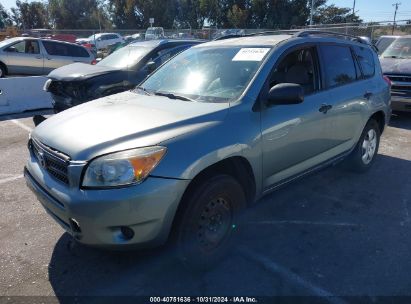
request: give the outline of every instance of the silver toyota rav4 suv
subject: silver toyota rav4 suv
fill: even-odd
[[[259,35],[215,41],[196,46],[171,59],[133,90],[103,98],[73,108],[51,117],[34,129],[28,144],[30,155],[25,171],[27,183],[50,215],[80,243],[111,248],[124,248],[162,244],[171,239],[181,260],[192,266],[203,267],[217,260],[229,247],[238,225],[241,211],[267,193],[301,176],[345,158],[354,170],[362,172],[371,167],[378,151],[380,136],[390,118],[390,87],[383,77],[377,55],[370,46],[353,37],[306,31],[292,34]]]

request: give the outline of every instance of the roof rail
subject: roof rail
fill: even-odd
[[[335,32],[326,31],[318,30],[300,30],[293,36],[298,37],[303,37],[311,35],[321,35],[335,37],[342,38],[344,39],[368,44],[365,40],[357,36],[346,34],[339,33]]]
[[[213,41],[223,40],[227,39],[236,38],[240,38],[246,36],[248,35],[246,35],[230,34],[228,35],[224,35],[213,39]]]
[[[241,36],[235,35],[230,35],[217,38],[214,40],[220,40],[232,38],[245,37],[253,36],[274,35],[287,34],[296,37],[305,37],[311,35],[320,35],[343,39],[357,42],[371,46],[376,51],[376,47],[368,42],[367,40],[361,37],[353,35],[345,34],[334,32],[318,30],[309,30],[293,29],[291,30],[281,30],[265,31],[247,34]]]
[[[276,35],[285,34],[290,34],[290,35],[294,34],[298,32],[300,32],[300,30],[274,30],[272,31],[266,31],[258,32],[254,33],[246,34],[246,36],[252,36],[267,35],[278,34]]]

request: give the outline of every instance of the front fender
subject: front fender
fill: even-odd
[[[243,111],[240,108],[236,109],[231,109],[225,120],[210,123],[193,131],[165,141],[161,142],[160,145],[167,147],[167,152],[164,158],[151,174],[154,176],[190,180],[194,179],[197,175],[205,169],[219,162],[232,157],[242,157],[248,161],[254,174],[257,194],[261,189],[261,168],[262,164],[261,153],[261,146],[259,122],[259,114],[248,111]]]

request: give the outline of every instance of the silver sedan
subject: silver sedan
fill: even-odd
[[[18,74],[35,75],[46,75],[52,70],[61,66],[75,62],[93,63],[95,59],[93,54],[85,48],[78,45],[66,42],[35,38],[22,37],[18,37],[5,40],[0,43],[0,78],[6,75]]]

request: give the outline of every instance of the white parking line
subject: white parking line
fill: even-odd
[[[23,129],[29,132],[32,132],[32,128],[29,127],[19,121],[15,119],[10,119],[10,121]]]
[[[293,284],[303,288],[311,292],[313,296],[323,297],[327,299],[330,303],[341,304],[345,304],[346,302],[329,292],[319,287],[312,284],[288,269],[278,264],[266,257],[250,250],[247,248],[243,247],[239,250],[244,256],[262,265],[266,269],[286,279]]]
[[[19,174],[21,175],[17,175],[10,177],[2,179],[0,179],[0,184],[2,184],[12,181],[19,179],[24,177],[23,174]]]
[[[308,225],[320,225],[339,226],[346,226],[350,227],[359,226],[359,224],[352,223],[338,222],[320,222],[314,221],[294,220],[271,220],[269,221],[263,221],[249,222],[249,224],[262,225],[268,225],[287,224]]]

